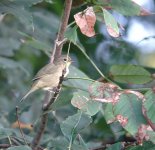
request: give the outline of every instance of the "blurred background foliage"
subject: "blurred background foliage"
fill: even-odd
[[[61,16],[64,6],[64,0],[27,0],[23,1],[17,0],[12,3],[8,0],[0,0],[0,81],[0,127],[6,134],[6,138],[9,134],[9,130],[14,130],[14,133],[20,137],[21,136],[18,129],[13,129],[11,128],[16,119],[15,106],[20,104],[20,120],[27,125],[34,124],[34,129],[29,128],[29,126],[24,130],[27,134],[27,138],[31,140],[35,133],[36,123],[37,125],[41,112],[42,102],[44,95],[44,91],[38,91],[29,96],[26,101],[21,104],[18,103],[20,99],[28,90],[31,84],[31,80],[37,71],[43,66],[49,62],[49,57],[52,51],[52,47],[56,38]],[[152,28],[155,24],[154,16],[139,17],[125,17],[114,12],[113,14],[124,27],[125,29],[122,33],[122,37],[117,39],[113,38],[108,35],[104,24],[97,22],[95,29],[97,33],[95,37],[89,38],[81,34],[78,29],[78,36],[82,44],[85,48],[86,52],[89,56],[101,70],[102,72],[108,76],[109,68],[114,64],[136,64],[146,66],[149,71],[154,72],[155,62],[154,58],[155,52],[155,46],[151,43],[154,42],[154,37],[155,30],[151,31],[151,35],[147,34],[146,36],[153,36],[149,38],[134,33],[134,20],[146,27],[143,27],[145,33],[148,28]],[[76,89],[72,88],[72,87],[76,81],[67,81],[58,99],[52,107],[56,111],[50,113],[48,124],[42,143],[42,145],[46,145],[50,147],[54,146],[56,150],[61,150],[67,142],[60,129],[60,125],[63,120],[69,116],[73,115],[78,111],[71,105],[70,101]],[[82,136],[90,147],[96,146],[102,143],[118,141],[126,135],[119,123],[114,123],[108,126],[104,118],[101,112],[92,117],[91,122],[94,122],[88,128],[82,131]],[[71,77],[75,72],[80,76],[87,76],[95,80],[101,77],[91,64],[75,45],[71,44],[71,48],[70,55],[75,62],[71,68]],[[73,15],[77,12],[81,11],[87,7],[83,4],[82,6],[73,8],[69,22],[73,22]],[[146,6],[152,11],[154,8],[154,1],[147,1]],[[63,53],[67,52],[68,43],[64,45]],[[0,134],[0,139],[3,139],[1,143],[5,142],[4,134]],[[83,84],[78,82],[75,86],[81,84],[79,87],[84,87],[85,81]],[[78,141],[83,141],[79,134]],[[74,149],[78,149],[76,141]],[[148,3],[153,4],[150,9]],[[9,129],[5,132],[4,127]],[[135,40],[131,38],[135,36]],[[141,41],[144,37],[145,39]]]

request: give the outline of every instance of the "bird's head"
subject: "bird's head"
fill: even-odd
[[[72,61],[70,57],[66,55],[62,55],[62,56],[55,60],[54,63],[56,65],[63,65],[68,68],[72,62]]]

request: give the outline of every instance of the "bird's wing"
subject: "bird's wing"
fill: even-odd
[[[45,76],[51,74],[55,74],[53,73],[57,72],[57,66],[51,63],[50,63],[46,65],[40,70],[39,71],[32,80],[33,81],[37,80]]]

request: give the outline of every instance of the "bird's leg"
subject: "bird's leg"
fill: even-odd
[[[69,79],[66,77],[64,77],[63,81],[67,81]]]
[[[60,89],[56,87],[54,89],[53,87],[54,93],[59,93],[60,91]]]

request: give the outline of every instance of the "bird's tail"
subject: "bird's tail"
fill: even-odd
[[[21,97],[23,98],[19,101],[21,102],[25,100],[29,94],[30,94],[36,90],[37,89],[33,89],[33,88],[29,90],[24,96],[25,97]]]

